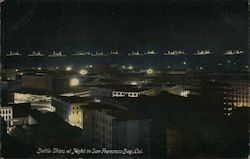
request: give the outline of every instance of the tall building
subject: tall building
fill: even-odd
[[[9,127],[13,126],[29,124],[29,118],[31,107],[30,103],[21,103],[19,104],[11,104],[4,106],[3,105],[0,109],[0,115],[4,120],[7,124],[7,127]]]
[[[187,72],[187,74],[184,80],[184,87],[183,85],[184,91],[189,91],[189,95],[199,95],[205,87],[210,87],[206,83],[210,81],[218,86],[220,90],[224,97],[224,105],[230,106],[241,107],[250,107],[250,83],[247,74],[235,74],[235,75],[223,73],[213,74],[202,74],[198,72],[196,72],[190,71],[192,72]]]
[[[83,116],[82,105],[87,105],[91,99],[87,97],[71,96],[55,96],[57,97],[52,97],[52,106],[54,107],[57,114],[62,117],[65,121],[73,126],[76,126],[80,128],[83,128]]]
[[[91,145],[89,146],[104,148],[102,147],[117,149],[121,148],[121,149],[125,148],[136,149],[136,148],[143,149],[147,154],[147,149],[149,145],[149,119],[139,114],[107,104],[97,103],[90,103],[83,107],[84,117],[84,125],[83,129],[85,140]]]

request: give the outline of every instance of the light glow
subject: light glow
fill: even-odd
[[[85,75],[89,72],[87,70],[83,69],[82,68],[79,72],[79,74],[84,75]]]
[[[148,75],[152,75],[154,72],[154,70],[153,69],[149,69],[146,71]]]
[[[72,67],[68,66],[64,69],[67,71],[71,71],[72,69]]]
[[[133,81],[132,80],[131,85],[137,85],[139,84],[135,81]]]
[[[80,84],[80,80],[77,78],[73,78],[71,79],[70,80],[70,86],[73,87],[74,86],[78,86]]]
[[[133,69],[133,66],[129,66],[128,69],[131,70]]]

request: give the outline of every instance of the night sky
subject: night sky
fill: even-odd
[[[221,2],[211,1],[205,1],[201,2],[195,1],[191,2],[181,1],[130,1],[126,0],[114,1],[78,1],[66,2],[59,1],[55,2],[7,1],[2,4],[2,52],[8,52],[11,50],[16,50],[28,53],[33,50],[40,50],[46,52],[50,52],[54,50],[62,50],[68,54],[77,50],[108,51],[115,49],[123,51],[139,50],[144,51],[149,49],[153,49],[161,52],[173,49],[182,49],[188,51],[203,49],[208,49],[220,53],[228,49],[237,49],[246,51],[247,43],[247,3],[243,1],[225,1]]]

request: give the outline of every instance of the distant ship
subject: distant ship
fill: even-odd
[[[132,51],[132,53],[128,53],[128,56],[142,56],[144,55],[139,53],[141,52],[137,51]]]
[[[229,55],[236,55],[243,54],[245,52],[238,50],[227,50],[227,51],[223,54],[228,56]]]
[[[195,53],[193,54],[196,56],[200,56],[211,55],[211,52],[208,50],[199,50]]]
[[[38,52],[32,51],[32,53],[27,55],[30,57],[41,57],[45,55],[43,54],[39,51]]]
[[[183,51],[179,50],[172,50],[174,51],[169,51],[166,53],[163,54],[166,56],[172,56],[183,55],[187,54]]]
[[[107,56],[107,54],[105,54],[102,52],[94,52],[96,53],[91,53],[91,56],[96,56],[94,57],[99,56]]]
[[[90,56],[91,55],[90,51],[77,51],[72,55],[75,56]]]
[[[21,56],[22,54],[18,52],[15,52],[11,51],[7,54],[5,55],[8,56]]]
[[[119,55],[119,51],[115,50],[117,51],[112,51],[111,50],[110,55]]]
[[[145,53],[143,54],[146,55],[157,55],[157,51],[156,53],[153,49],[152,51],[148,51]]]
[[[66,57],[66,55],[62,54],[62,52],[61,51],[57,52],[53,51],[53,53],[47,56],[50,57]]]

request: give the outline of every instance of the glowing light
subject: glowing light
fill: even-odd
[[[186,65],[186,62],[184,60],[183,64]]]
[[[78,86],[80,84],[80,80],[76,78],[72,78],[71,80],[70,78],[70,86]]]
[[[244,67],[248,69],[250,67],[247,65]]]
[[[187,96],[191,93],[190,92],[189,90],[185,90],[181,92],[180,95],[180,96],[187,97],[189,97]]]
[[[72,67],[68,66],[64,69],[67,71],[71,71],[72,69]]]
[[[128,69],[131,70],[133,69],[133,66],[129,66]]]
[[[38,66],[38,70],[41,70],[43,68],[39,67]]]
[[[152,75],[154,72],[154,70],[153,69],[149,69],[146,71],[148,75]]]
[[[56,69],[58,70],[59,68],[57,65]]]
[[[198,68],[201,70],[203,70],[203,67],[201,66]]]
[[[231,61],[229,60],[226,62],[231,63]]]
[[[122,68],[123,69],[127,68],[123,65]]]
[[[131,84],[132,85],[137,85],[138,83],[136,81],[132,81]]]
[[[85,75],[89,72],[87,70],[83,69],[82,68],[79,72],[79,74],[84,75]]]
[[[17,69],[14,71],[18,72],[20,70]]]
[[[92,68],[94,66],[90,65],[89,64],[89,68]]]
[[[167,68],[170,68],[170,66],[167,66]]]

